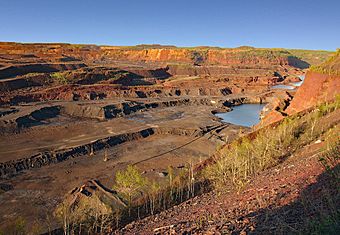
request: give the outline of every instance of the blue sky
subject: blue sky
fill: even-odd
[[[164,44],[182,46],[198,46],[202,45],[226,47],[235,47],[245,45],[260,47],[270,47],[320,49],[334,50],[340,47],[340,0],[286,0],[282,1],[270,0],[192,0],[99,0],[0,0],[0,41],[35,42],[58,42],[81,43],[108,45]]]

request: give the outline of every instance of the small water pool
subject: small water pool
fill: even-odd
[[[286,89],[293,90],[297,87],[293,86],[280,84],[272,86],[273,89]]]
[[[225,113],[217,113],[216,116],[222,119],[223,122],[231,123],[237,125],[245,126],[250,127],[259,123],[260,119],[260,113],[263,108],[266,104],[243,104],[238,106],[234,106],[232,111]]]
[[[272,86],[273,89],[284,89],[293,90],[300,86],[301,86],[304,81],[305,77],[305,75],[299,75],[301,76],[297,76],[302,80],[298,82],[289,83],[291,84],[287,85],[280,84]]]

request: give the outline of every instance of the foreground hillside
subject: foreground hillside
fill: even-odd
[[[317,118],[315,133],[309,133],[310,129],[305,129],[296,140],[285,146],[292,149],[288,150],[284,148],[277,153],[277,161],[271,160],[263,165],[268,165],[261,170],[255,161],[265,161],[265,154],[258,159],[251,155],[252,148],[262,151],[260,134],[250,143],[244,143],[245,140],[229,148],[222,149],[216,163],[209,171],[208,175],[213,175],[214,190],[195,197],[179,205],[158,214],[127,225],[117,233],[122,234],[234,234],[338,234],[340,230],[339,217],[339,203],[340,189],[339,180],[340,175],[339,162],[339,120],[339,102],[335,109],[321,119]],[[243,156],[235,155],[230,151],[237,151],[248,159],[241,160]],[[237,174],[248,174],[246,168],[254,168],[247,177]],[[289,132],[289,126],[278,126],[278,128]],[[320,115],[319,111],[313,111],[314,118]],[[301,143],[300,147],[296,147],[296,141]],[[312,117],[308,114],[304,118],[308,117],[307,122]],[[236,165],[228,167],[230,161]],[[296,125],[296,120],[288,125]],[[269,155],[274,154],[270,149]],[[275,135],[269,137],[275,139]]]

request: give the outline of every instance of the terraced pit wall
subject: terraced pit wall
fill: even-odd
[[[55,164],[72,158],[81,157],[90,157],[89,155],[96,152],[106,148],[111,147],[127,142],[141,139],[146,138],[152,135],[164,135],[166,134],[184,136],[191,136],[196,137],[201,136],[211,129],[189,129],[167,128],[149,128],[141,130],[135,132],[120,134],[96,140],[90,143],[66,149],[62,150],[50,151],[41,153],[25,158],[17,160],[0,163],[0,178],[9,178],[13,177],[18,173],[25,170],[43,167],[51,164]]]

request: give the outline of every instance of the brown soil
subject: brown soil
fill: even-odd
[[[113,186],[115,172],[119,169],[123,169],[130,164],[138,163],[138,167],[149,178],[161,181],[163,179],[159,174],[167,169],[169,165],[180,167],[189,162],[197,163],[207,158],[215,151],[217,144],[224,143],[226,135],[231,141],[239,132],[239,127],[231,125],[224,125],[210,113],[216,106],[190,105],[157,108],[131,114],[126,116],[103,120],[92,118],[77,117],[66,114],[60,114],[29,127],[11,127],[0,137],[0,158],[3,170],[1,184],[10,185],[10,190],[1,194],[0,202],[2,222],[0,226],[4,227],[20,215],[28,221],[38,221],[42,224],[48,223],[47,218],[51,218],[56,205],[62,201],[65,194],[69,191],[90,179],[97,179],[109,188]],[[122,143],[114,146],[108,145],[107,152],[103,149],[94,147],[94,155],[77,153],[79,146],[90,146],[95,141],[114,136],[125,135],[135,132]],[[3,116],[7,120],[15,120],[19,117],[26,116],[36,109],[40,110],[45,104],[37,104],[32,106],[15,107],[20,111]],[[61,153],[66,150],[76,151],[64,160],[53,160],[53,153]],[[148,128],[152,128],[154,134],[144,137],[137,134]],[[221,126],[219,134],[210,133],[207,129]],[[52,228],[56,228],[60,225],[53,219],[51,223]],[[21,163],[27,159],[32,159],[30,165]],[[109,155],[109,161],[104,161],[104,153]],[[89,114],[91,111],[85,102],[84,107]],[[49,163],[44,155],[49,154],[51,160]],[[59,107],[63,105],[62,101],[58,103]],[[109,100],[104,104],[112,104]],[[55,103],[47,106],[54,107]]]

